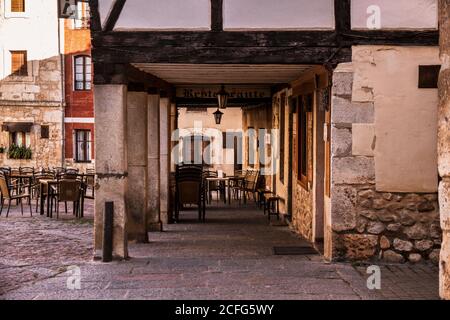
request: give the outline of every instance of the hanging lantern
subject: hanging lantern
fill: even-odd
[[[215,121],[217,125],[220,125],[221,124],[221,120],[224,113],[222,112],[218,109],[217,110],[217,111],[213,113],[214,115]]]
[[[219,91],[217,95],[218,101],[219,109],[226,109],[228,101],[229,94],[226,92],[225,87],[223,84],[222,87],[220,91]]]

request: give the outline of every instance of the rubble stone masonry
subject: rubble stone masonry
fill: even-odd
[[[336,69],[333,78],[332,107],[332,175],[331,200],[331,219],[333,236],[333,258],[351,260],[374,260],[381,259],[387,262],[411,262],[416,263],[422,260],[431,260],[438,263],[441,244],[441,229],[439,225],[439,209],[437,193],[399,193],[377,192],[375,180],[375,158],[370,152],[362,153],[356,152],[352,145],[354,132],[361,126],[369,127],[374,124],[374,102],[352,102],[352,92],[354,75],[352,64],[342,64]],[[376,148],[374,143],[371,148]]]
[[[61,61],[59,55],[43,60],[28,61],[28,76],[22,77],[10,76],[0,80],[0,124],[7,122],[28,122],[33,123],[30,134],[30,144],[32,151],[32,160],[17,160],[9,159],[6,152],[0,154],[0,166],[18,167],[23,166],[46,167],[61,166],[62,160],[63,128],[63,113],[61,77]],[[7,149],[10,145],[10,132],[0,131],[0,146]],[[49,126],[49,138],[41,138],[41,132],[42,126]]]

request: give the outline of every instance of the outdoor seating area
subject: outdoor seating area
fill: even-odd
[[[80,169],[59,167],[38,169],[31,167],[9,168],[11,167],[0,167],[0,217],[6,206],[6,217],[8,217],[12,206],[20,206],[22,215],[24,215],[24,206],[28,206],[30,215],[33,216],[33,211],[42,216],[53,218],[54,214],[58,220],[60,213],[60,205],[64,205],[64,212],[66,216],[69,212],[68,204],[72,203],[72,208],[71,212],[75,218],[83,218],[84,214],[84,203],[85,199],[95,199],[95,185],[96,175],[94,170],[88,169],[84,172],[80,172]]]
[[[175,177],[174,181],[175,185],[172,189],[175,193],[175,207],[174,220],[178,223],[180,216],[180,212],[189,207],[195,206],[198,210],[199,221],[206,222],[206,215],[207,205],[214,205],[213,194],[218,204],[221,200],[225,204],[231,205],[232,200],[238,201],[239,205],[246,204],[248,199],[253,199],[257,204],[257,188],[260,181],[260,175],[259,170],[250,169],[236,171],[234,176],[228,176],[220,171],[213,171],[200,165],[189,165],[181,165],[176,167]]]

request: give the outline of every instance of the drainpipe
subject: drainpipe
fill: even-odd
[[[61,69],[61,98],[62,120],[62,126],[61,130],[62,134],[61,146],[62,150],[61,155],[61,167],[65,167],[65,145],[66,141],[65,132],[65,69],[64,52],[61,51],[65,49],[61,45],[63,38],[65,33],[61,34],[61,21],[64,29],[65,27],[65,21],[59,18],[59,3],[57,6],[58,14],[57,13],[58,36],[58,51],[60,59]]]

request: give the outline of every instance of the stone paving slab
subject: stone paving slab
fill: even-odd
[[[261,212],[251,207],[234,207],[230,210],[215,208],[209,211],[207,224],[196,222],[196,212],[184,212],[181,223],[167,226],[164,233],[150,233],[150,243],[130,245],[130,260],[105,264],[91,261],[92,247],[92,212],[84,223],[76,223],[69,219],[58,221],[42,217],[29,218],[14,214],[7,220],[0,217],[0,282],[3,293],[0,299],[35,299],[39,300],[72,299],[128,299],[209,300],[213,299],[234,300],[308,300],[415,299],[438,299],[438,269],[430,265],[382,265],[382,290],[374,291],[366,289],[367,265],[353,265],[346,263],[326,263],[320,255],[300,256],[277,256],[273,254],[273,246],[304,246],[308,243],[293,233],[286,227],[272,227]],[[80,290],[69,290],[67,284],[73,274],[65,269],[72,264],[80,267]]]

